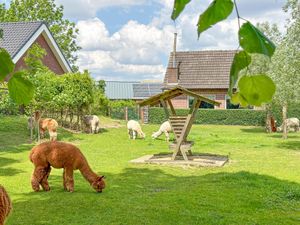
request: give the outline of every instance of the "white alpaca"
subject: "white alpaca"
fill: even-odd
[[[137,136],[138,135],[143,138],[145,138],[145,135],[142,130],[140,125],[137,121],[131,120],[129,122],[128,120],[127,126],[129,137],[130,139],[134,139],[135,140]]]
[[[155,132],[152,134],[152,138],[155,139],[161,135],[163,133],[165,134],[166,138],[166,139],[169,143],[169,134],[172,130],[171,126],[169,122],[170,121],[167,121],[163,123],[162,124],[157,132]]]
[[[299,129],[300,123],[298,118],[288,118],[287,120],[286,118],[287,131],[291,131],[292,129],[296,132],[300,130]],[[281,126],[277,128],[277,131],[283,131],[283,123]]]
[[[92,133],[98,133],[100,128],[100,122],[98,116],[94,115],[86,115],[83,117],[83,121],[85,125],[89,128],[89,132]]]

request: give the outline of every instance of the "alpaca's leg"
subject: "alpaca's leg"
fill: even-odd
[[[133,130],[132,129],[133,139],[134,140],[135,140],[137,135],[137,132]]]
[[[46,173],[43,178],[41,182],[41,185],[44,191],[50,191],[50,187],[48,183],[48,178],[51,171],[51,167],[49,164],[48,168],[45,169]]]
[[[164,132],[166,137],[167,142],[169,142],[169,133],[166,131]]]
[[[43,167],[39,166],[35,168],[32,176],[31,181],[32,189],[35,191],[39,191],[40,187],[39,186],[42,180],[47,173],[47,169],[46,171],[45,167]]]
[[[128,129],[128,130],[129,139],[133,138],[131,136],[131,130]]]
[[[96,132],[96,128],[95,124],[93,124],[91,129],[93,134],[97,133]]]
[[[66,176],[65,169],[63,169],[63,182],[64,190],[67,190],[66,181]]]
[[[40,138],[43,139],[44,137],[45,130],[41,128],[40,129]]]
[[[74,184],[73,173],[73,169],[71,168],[65,168],[65,179],[66,187],[67,191],[72,192],[74,191]]]
[[[50,141],[56,141],[57,139],[57,133],[55,129],[55,131],[51,130],[49,130]]]

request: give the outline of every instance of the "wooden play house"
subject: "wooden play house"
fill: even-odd
[[[155,95],[139,103],[140,106],[154,106],[160,104],[163,106],[165,112],[166,118],[168,118],[175,136],[175,141],[169,145],[170,149],[173,150],[172,160],[175,160],[176,156],[181,155],[184,159],[184,160],[188,161],[187,153],[192,156],[191,146],[193,145],[193,142],[187,141],[187,137],[191,129],[193,123],[195,119],[197,111],[201,103],[204,102],[215,105],[220,105],[220,103],[197,94],[193,92],[183,88],[179,86],[177,86],[160,94]],[[171,98],[172,99],[177,97],[181,95],[184,95],[193,97],[193,103],[187,116],[180,116],[176,115],[176,112],[172,104]]]

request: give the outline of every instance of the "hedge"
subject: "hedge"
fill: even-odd
[[[239,109],[222,110],[207,109],[199,109],[196,116],[195,124],[206,124],[229,125],[239,125],[264,126],[265,123],[266,113],[264,110]],[[159,124],[166,120],[165,115],[163,108],[149,108],[149,123]],[[176,112],[177,115],[186,115],[189,110],[187,109],[177,109]]]

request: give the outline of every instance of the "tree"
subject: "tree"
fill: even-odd
[[[43,70],[45,69],[45,65],[43,64],[42,60],[46,54],[47,54],[45,49],[40,46],[40,45],[36,43],[32,45],[27,52],[26,57],[25,55],[24,61],[27,67],[27,71],[28,69],[31,73],[35,73],[39,70]]]
[[[285,10],[291,12],[291,18],[288,23],[287,28],[287,32],[275,53],[270,67],[269,74],[273,79],[277,85],[277,89],[274,97],[274,101],[280,104],[282,108],[283,124],[283,138],[287,138],[287,129],[285,121],[287,117],[287,113],[288,105],[300,101],[300,73],[300,44],[299,40],[300,32],[300,6],[298,0],[289,0],[285,6]]]
[[[54,0],[12,0],[8,9],[6,11],[3,4],[1,5],[0,10],[0,21],[4,22],[27,21],[42,21],[46,22],[56,41],[64,54],[66,58],[70,63],[73,69],[78,70],[75,64],[77,60],[76,52],[81,48],[77,45],[76,40],[78,33],[78,29],[75,28],[75,23],[63,18],[63,5],[57,6]]]

